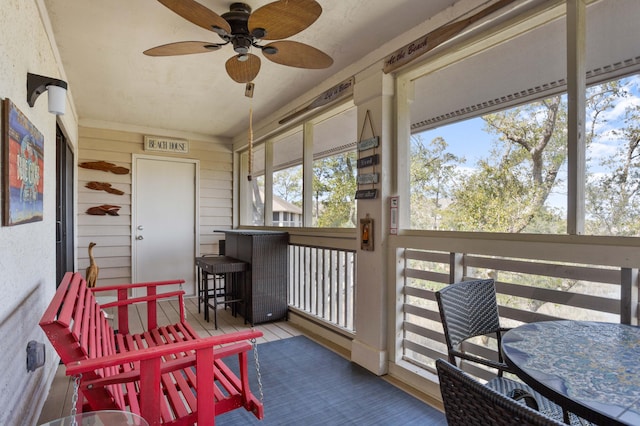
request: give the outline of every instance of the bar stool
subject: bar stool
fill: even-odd
[[[214,291],[216,287],[220,288],[224,287],[225,274],[217,274],[209,276],[201,273],[201,268],[197,266],[197,281],[198,313],[202,312],[201,311],[201,303],[205,303],[205,299],[204,292],[207,291],[213,291],[213,290],[209,290],[208,279],[218,280],[222,282],[214,286]],[[225,256],[225,240],[219,240],[219,245],[218,256]],[[209,294],[210,297],[214,295]]]
[[[245,271],[249,268],[247,263],[230,257],[222,256],[203,257],[196,258],[196,264],[198,267],[198,281],[200,285],[199,292],[202,295],[204,304],[204,319],[209,322],[209,308],[214,309],[214,322],[216,330],[217,328],[217,310],[219,305],[231,306],[233,315],[236,316],[239,311],[238,307],[243,306],[242,314],[246,315],[246,306],[244,298],[246,293],[245,286]],[[219,275],[224,275],[224,280],[215,279]],[[212,278],[213,289],[209,287],[210,278]]]
[[[209,321],[208,308],[213,308],[214,324],[215,329],[217,329],[217,314],[218,306],[223,305],[225,310],[230,305],[232,314],[235,318],[239,310],[237,305],[243,302],[242,294],[240,290],[240,286],[244,281],[244,271],[230,273],[216,274],[213,280],[213,291],[207,295],[207,302],[205,308],[206,316],[205,320]],[[222,275],[222,279],[217,278]]]

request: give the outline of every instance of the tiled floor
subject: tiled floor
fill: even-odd
[[[58,418],[69,416],[71,411],[71,402],[73,391],[71,380],[65,374],[65,366],[60,366],[57,371],[46,401],[40,416],[38,424],[45,423]],[[218,310],[218,329],[214,330],[213,317],[208,324],[204,319],[203,314],[198,312],[198,306],[195,298],[187,298],[185,302],[187,313],[187,320],[201,337],[227,333],[251,327],[247,324],[243,324],[243,318],[239,316],[235,318],[231,315],[230,309],[224,310]],[[265,335],[257,341],[260,343],[283,339],[303,334],[287,321],[278,322],[256,325],[255,329],[262,331]],[[160,322],[169,323],[176,322],[179,314],[177,303],[173,302],[162,302],[158,315]],[[137,317],[130,318],[131,323],[136,322],[139,328],[142,324],[140,318],[145,313],[139,310]],[[210,316],[214,315],[210,310]]]

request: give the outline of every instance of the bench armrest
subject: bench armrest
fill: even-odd
[[[262,336],[263,332],[251,330],[252,331],[243,331],[221,335],[214,336],[141,349],[117,354],[78,361],[74,361],[66,366],[66,374],[70,376],[92,372],[101,368],[115,366],[140,361],[145,361],[155,359],[159,360],[163,357],[178,353],[196,350],[212,349],[216,346],[253,339]]]
[[[183,299],[184,291],[180,291],[157,294],[157,288],[162,286],[183,284],[185,280],[168,280],[162,281],[128,284],[90,288],[94,294],[99,292],[112,291],[117,291],[117,301],[101,305],[102,308],[118,307],[118,326],[120,331],[125,334],[129,334],[128,305],[135,303],[147,302],[147,326],[149,330],[157,328],[158,324],[157,319],[157,300],[163,298],[173,297],[177,296],[179,300],[180,318],[185,318],[184,306]],[[136,288],[146,288],[146,296],[133,298],[129,298],[129,290]]]
[[[183,290],[179,291],[162,293],[150,296],[144,296],[119,300],[103,304],[100,304],[100,307],[104,309],[118,306],[117,307],[135,304],[138,303],[152,301],[184,295],[185,292]]]
[[[102,387],[115,384],[120,384],[140,380],[140,369],[135,369],[130,371],[124,372],[106,377],[90,380],[82,380],[82,388],[95,387]],[[174,371],[196,366],[196,355],[189,355],[184,357],[163,362],[160,371],[161,375]],[[229,356],[248,351],[253,347],[246,341],[214,349],[214,359],[223,359]]]
[[[185,281],[181,279],[179,280],[170,280],[150,282],[138,283],[121,284],[109,286],[94,287],[90,289],[94,292],[113,291],[123,289],[129,289],[149,287],[157,287],[167,285],[183,284]]]

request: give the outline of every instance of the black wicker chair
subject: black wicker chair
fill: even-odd
[[[439,358],[436,363],[447,422],[449,426],[489,425],[504,426],[515,426],[530,425],[535,426],[562,425],[564,424],[538,411],[531,409],[524,404],[506,396],[482,384],[455,366]]]
[[[501,350],[501,338],[503,333],[509,330],[500,326],[494,279],[480,279],[451,284],[436,293],[436,299],[438,304],[448,352],[449,362],[457,367],[456,358],[481,364],[498,370],[497,377],[487,382],[486,386],[499,393],[505,395],[524,394],[530,406],[536,408],[541,412],[557,420],[564,420],[565,413],[561,407],[544,397],[522,382],[503,377],[503,372],[513,373],[503,361]],[[495,335],[497,339],[498,351],[497,361],[465,352],[462,346],[465,341],[474,337]],[[571,413],[567,413],[571,424],[581,425],[590,424]],[[531,403],[532,398],[536,403]]]
[[[436,292],[436,296],[448,351],[449,362],[456,365],[456,357],[494,368],[498,370],[498,376],[502,376],[503,371],[509,371],[508,366],[502,361],[501,346],[501,334],[509,329],[500,326],[494,281],[493,279],[467,281],[452,284]],[[496,334],[498,345],[498,361],[480,357],[466,352],[462,349],[462,344],[469,339],[478,336],[486,336]]]

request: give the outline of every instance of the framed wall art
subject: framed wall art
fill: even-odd
[[[3,225],[8,226],[44,220],[43,219],[44,165],[44,137],[28,119],[8,98],[3,101],[2,116],[2,169]]]

